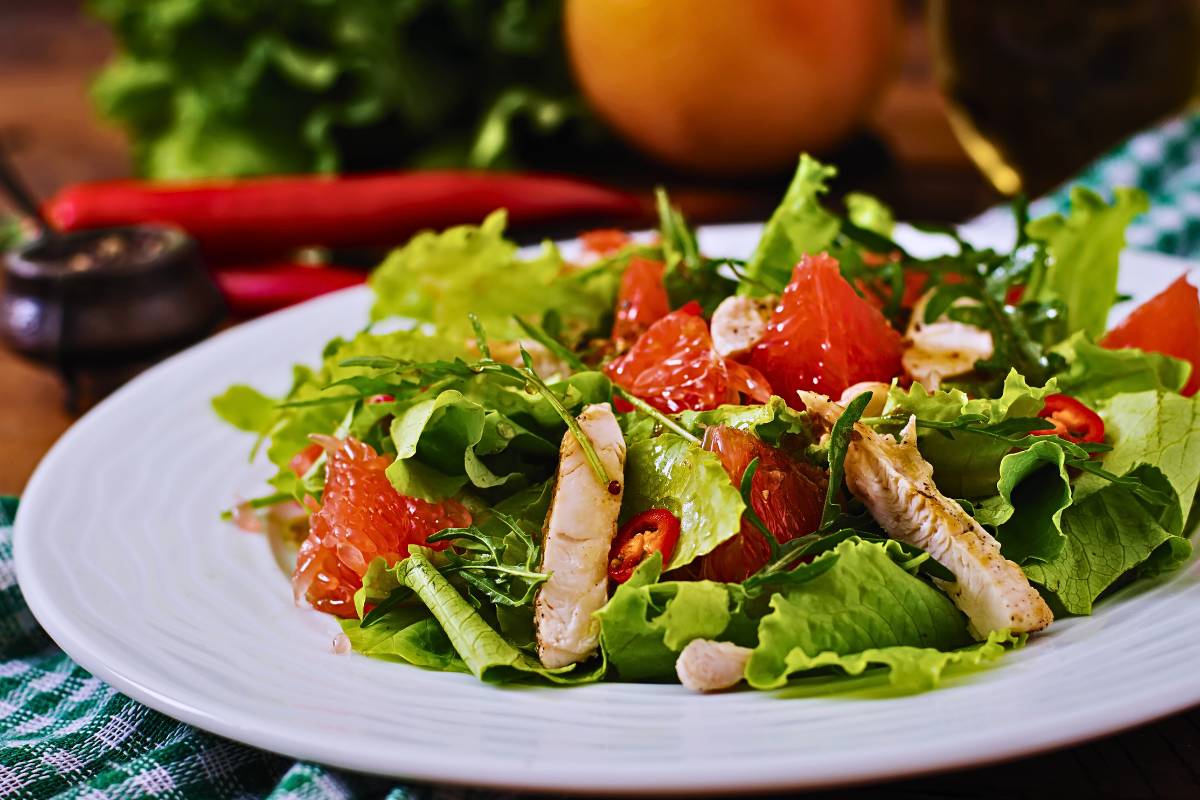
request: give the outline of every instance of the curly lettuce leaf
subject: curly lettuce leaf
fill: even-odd
[[[463,351],[438,338],[418,331],[400,331],[384,334],[362,333],[351,339],[334,339],[325,348],[321,365],[316,368],[300,365],[294,367],[292,386],[282,398],[270,398],[249,386],[234,385],[212,400],[213,409],[225,422],[269,440],[267,459],[279,469],[270,482],[279,492],[298,496],[305,493],[301,481],[288,466],[291,459],[310,444],[309,434],[332,434],[345,424],[345,432],[364,438],[390,410],[386,404],[364,405],[359,400],[359,393],[347,385],[331,385],[336,382],[371,377],[376,371],[369,367],[340,365],[347,359],[376,356],[423,361],[455,357]]]
[[[545,668],[534,658],[510,643],[490,626],[423,554],[416,552],[393,567],[398,581],[411,589],[432,613],[468,670],[478,679],[489,682],[508,682],[540,677],[555,683],[585,683],[599,680],[603,675],[606,666],[602,663],[592,669],[576,665],[553,669]]]
[[[1124,576],[1144,566],[1147,573],[1156,574],[1175,568],[1187,558],[1191,550],[1188,540],[1179,535],[1182,525],[1182,518],[1167,479],[1159,469],[1145,464],[1131,471],[1130,476],[1143,483],[1165,491],[1173,500],[1166,507],[1150,507],[1124,486],[1110,484],[1077,501],[1061,515],[1065,542],[1058,555],[1044,563],[1028,563],[1023,569],[1031,580],[1041,586],[1059,608],[1071,614],[1090,614],[1097,598]]]
[[[1009,650],[1024,645],[1025,637],[1006,631],[991,632],[985,641],[950,651],[901,645],[868,649],[854,654],[841,654],[826,650],[811,656],[802,648],[794,648],[787,653],[783,669],[788,676],[825,668],[837,669],[850,676],[859,676],[872,667],[887,669],[890,686],[899,694],[922,692],[936,688],[947,673],[978,668],[996,660]],[[749,682],[756,688],[774,688],[782,685],[783,681],[771,674],[760,675],[755,671]],[[751,675],[749,666],[746,674]]]
[[[680,519],[680,536],[667,570],[677,569],[708,553],[739,532],[745,503],[716,455],[675,434],[663,434],[653,438],[635,442],[628,446],[625,469],[625,490],[621,512],[622,522],[650,508],[666,508]]]
[[[269,430],[276,419],[278,401],[263,394],[252,387],[242,384],[231,385],[224,393],[213,398],[211,402],[213,409],[222,420],[240,430],[260,434]]]
[[[1041,388],[1031,387],[1017,371],[1010,371],[1004,382],[1000,398],[969,398],[962,390],[955,389],[927,392],[919,382],[907,390],[895,386],[890,390],[884,414],[915,414],[921,419],[950,422],[964,415],[982,415],[991,425],[1008,419],[1034,417],[1041,410],[1045,397],[1058,391],[1053,379]],[[1002,461],[1011,448],[1007,443],[960,432],[944,433],[926,430],[921,432],[919,445],[922,455],[933,465],[936,484],[948,496],[970,498],[987,497],[995,494]]]
[[[1060,553],[1066,541],[1061,520],[1063,513],[1072,503],[1072,489],[1062,448],[1050,441],[1036,443],[1027,449],[1005,455],[1001,461],[997,486],[998,495],[981,503],[975,515],[979,521],[996,527],[996,537],[1006,558],[1020,564],[1030,561],[1049,561]]]
[[[1116,395],[1098,407],[1106,428],[1106,437],[1114,448],[1103,456],[1103,468],[1120,475],[1140,464],[1154,465],[1164,475],[1178,496],[1182,515],[1186,519],[1192,509],[1200,479],[1200,395],[1188,398],[1169,392],[1144,391],[1136,393]],[[1078,481],[1077,494],[1082,496],[1104,489],[1104,480],[1086,474]]]
[[[662,554],[656,554],[641,564],[628,581],[618,587],[607,604],[595,614],[601,625],[601,643],[607,658],[621,679],[633,681],[674,679],[677,655],[688,643],[699,638],[729,641],[744,645],[754,645],[754,625],[747,613],[748,596],[740,585],[715,583],[710,581],[671,581],[659,583],[662,567]]]
[[[92,0],[91,11],[110,25],[120,47],[92,90],[99,112],[126,128],[139,170],[148,177],[168,179],[289,173],[349,171],[427,165],[510,166],[559,148],[595,151],[609,140],[583,102],[567,70],[560,0],[462,0],[456,3],[295,0],[287,4],[177,0],[168,4],[118,0]]]
[[[443,671],[468,672],[466,665],[458,655],[442,627],[424,606],[399,608],[389,612],[376,623],[363,628],[358,620],[339,620],[342,630],[350,641],[353,650],[367,656],[380,659],[400,661],[422,667]]]
[[[1190,362],[1163,354],[1144,351],[1135,348],[1109,349],[1096,345],[1081,331],[1055,347],[1053,351],[1063,356],[1067,363],[1067,369],[1056,376],[1060,391],[1071,395],[1088,404],[1093,404],[1119,394],[1147,391],[1179,392],[1186,383],[1192,369]]]
[[[387,475],[400,493],[433,501],[444,499],[468,486],[478,489],[502,489],[507,493],[547,479],[555,467],[565,423],[541,394],[531,395],[520,389],[477,377],[431,396],[423,395],[396,412],[389,431],[397,456]],[[586,404],[609,401],[612,386],[603,374],[579,373],[552,387],[561,394],[563,404],[570,413],[578,413]]]
[[[824,165],[803,153],[795,174],[781,202],[766,224],[758,244],[745,269],[746,280],[739,287],[739,293],[758,295],[782,291],[789,281],[794,267],[804,254],[820,252],[832,243],[840,228],[840,220],[821,206],[820,197],[828,191],[828,183],[837,173],[836,167]]]
[[[1106,331],[1108,314],[1116,299],[1119,255],[1125,244],[1125,231],[1132,219],[1149,208],[1147,195],[1138,189],[1116,188],[1112,205],[1107,204],[1101,196],[1084,186],[1074,186],[1071,191],[1071,207],[1067,217],[1057,213],[1028,222],[1024,230],[1030,238],[1044,245],[1049,257],[1045,269],[1028,285],[1028,299],[1041,301],[1058,300],[1064,304],[1067,332],[1081,331],[1096,339]]]
[[[790,408],[780,396],[772,396],[767,403],[758,405],[723,405],[708,411],[684,411],[677,416],[680,424],[690,430],[719,425],[723,425],[751,433],[760,439],[776,447],[784,436],[799,437],[796,446],[811,443],[811,428],[807,413]]]
[[[886,237],[892,237],[895,225],[895,218],[891,209],[876,197],[861,192],[850,192],[844,198],[848,218],[851,223],[859,228],[873,232]]]
[[[475,336],[468,314],[475,313],[491,337],[501,340],[519,340],[524,332],[513,319],[514,315],[535,323],[551,310],[559,316],[567,332],[576,335],[598,328],[614,306],[619,274],[615,269],[595,268],[570,272],[554,245],[546,242],[540,255],[527,261],[518,257],[516,245],[504,238],[506,212],[494,211],[480,226],[454,226],[439,233],[428,231],[416,235],[404,246],[393,251],[368,280],[376,296],[371,319],[399,316],[432,324],[442,336],[466,342]]]
[[[770,598],[771,611],[758,624],[758,642],[746,667],[746,677],[752,687],[764,689],[782,686],[792,674],[821,666],[834,666],[856,675],[871,664],[889,667],[893,686],[916,689],[933,687],[948,664],[994,657],[999,651],[974,649],[961,656],[950,652],[972,644],[965,618],[942,593],[904,568],[912,562],[897,544],[848,539],[818,559],[837,558],[837,564],[798,587],[787,587]]]

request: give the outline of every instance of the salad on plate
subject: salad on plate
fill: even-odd
[[[330,341],[316,364],[295,366],[291,389],[280,398],[237,384],[212,401],[218,415],[249,433],[276,470],[268,490],[226,513],[241,528],[264,531],[289,573],[296,600],[341,621],[334,648],[497,682],[677,681],[694,690],[772,689],[800,676],[884,672],[900,692],[931,688],[946,674],[990,663],[1066,616],[1085,615],[1116,589],[1171,572],[1188,559],[1200,466],[1200,298],[1183,277],[1108,330],[1126,225],[1148,204],[1141,192],[1119,189],[1111,201],[1076,187],[1069,212],[1033,219],[1017,204],[1015,245],[1001,250],[975,247],[950,228],[922,228],[943,242],[942,255],[920,258],[896,242],[890,209],[868,195],[850,194],[839,214],[823,198],[835,170],[806,156],[748,260],[707,257],[681,213],[659,192],[660,228],[650,236],[605,229],[584,234],[570,260],[551,242],[531,257],[505,238],[502,209],[477,225],[423,233],[392,253],[370,278],[373,310],[363,333]]]

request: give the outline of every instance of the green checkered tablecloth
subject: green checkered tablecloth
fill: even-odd
[[[16,498],[0,498],[0,798],[43,798],[57,797],[96,800],[155,797],[176,800],[266,797],[272,800],[337,800],[357,798],[387,798],[391,800],[444,800],[485,797],[478,792],[397,785],[388,780],[348,774],[259,751],[200,731],[162,715],[127,698],[74,664],[43,632],[28,609],[17,584],[12,555],[12,523],[17,507]]]
[[[1081,183],[1106,194],[1115,186],[1134,186],[1148,192],[1151,209],[1133,222],[1126,235],[1129,247],[1188,257],[1200,255],[1200,112],[1177,117],[1132,137],[1110,153],[1090,165],[1084,172],[1056,191],[1032,204],[1030,212],[1036,215],[1067,209],[1070,185]]]
[[[41,630],[24,603],[13,569],[11,540],[16,499],[2,498],[0,502],[0,797],[33,798],[254,798],[480,798],[498,795],[452,789],[399,785],[381,779],[352,775],[258,751],[191,728],[127,699],[71,662]],[[1200,115],[1182,117],[1136,136],[1086,170],[1078,180],[1104,192],[1118,185],[1140,186],[1151,196],[1152,209],[1129,230],[1130,246],[1182,255],[1195,255],[1200,249]],[[1066,187],[1035,203],[1036,214],[1065,207]]]

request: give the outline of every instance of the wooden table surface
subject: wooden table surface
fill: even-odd
[[[110,52],[111,43],[103,27],[83,17],[70,2],[43,0],[37,3],[7,4],[0,27],[0,136],[15,144],[15,156],[36,190],[45,194],[71,181],[127,175],[129,167],[122,136],[94,119],[86,94],[89,78]],[[828,795],[832,796],[957,797],[990,796],[1017,797],[1200,798],[1200,713],[1193,711],[1114,737],[1054,753],[997,766]],[[909,25],[902,69],[871,119],[870,132],[846,152],[844,169],[852,188],[868,188],[893,204],[901,217],[953,222],[969,218],[998,200],[968,160],[951,133],[930,76],[927,40],[919,24]],[[43,453],[74,419],[63,408],[61,386],[55,375],[0,348],[0,494],[18,494]],[[779,181],[748,187],[735,215],[751,219],[771,204]],[[987,710],[980,708],[979,724],[987,725]],[[1122,687],[1103,687],[1102,691],[1120,691]]]

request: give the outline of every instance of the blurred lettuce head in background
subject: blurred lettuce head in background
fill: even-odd
[[[517,165],[524,151],[593,146],[604,137],[572,86],[563,48],[561,0],[184,0],[91,0],[92,12],[112,27],[120,52],[97,79],[93,92],[100,113],[128,130],[139,172],[149,177],[171,179],[449,165],[497,167]]]

